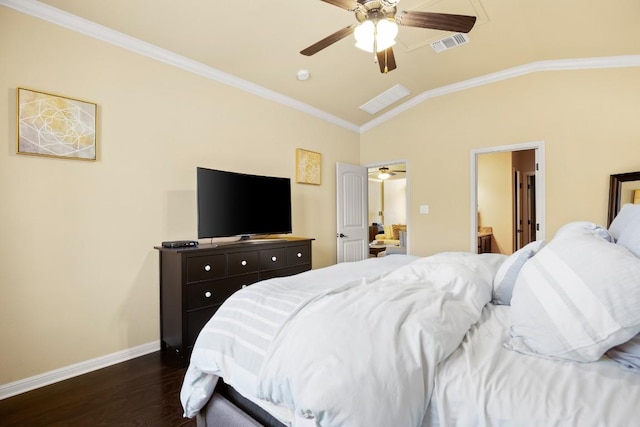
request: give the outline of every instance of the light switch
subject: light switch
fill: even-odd
[[[429,205],[420,205],[419,210],[420,214],[429,214]]]

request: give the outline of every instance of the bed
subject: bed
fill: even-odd
[[[564,225],[549,242],[534,242],[509,256],[495,254],[445,253],[424,257],[397,255],[338,265],[257,283],[232,295],[202,330],[195,345],[180,395],[186,417],[197,417],[199,426],[543,426],[624,426],[640,418],[640,272],[640,205],[625,205],[608,229],[589,222],[574,222]]]

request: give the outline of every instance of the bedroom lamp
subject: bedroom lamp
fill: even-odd
[[[367,19],[363,22],[355,29],[354,34],[356,41],[355,47],[371,53],[382,51],[396,44],[395,38],[398,32],[398,25],[393,21],[388,19],[376,20]]]

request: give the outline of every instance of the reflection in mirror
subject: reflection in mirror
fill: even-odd
[[[608,224],[609,226],[619,211],[622,205],[626,203],[640,203],[640,172],[628,172],[630,173],[615,174],[610,176],[609,206],[608,217]]]

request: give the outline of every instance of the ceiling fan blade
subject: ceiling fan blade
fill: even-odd
[[[472,29],[476,21],[476,17],[474,16],[436,13],[415,11],[403,11],[396,14],[395,22],[399,25],[432,29],[456,32],[467,33]]]
[[[390,47],[385,50],[377,52],[376,54],[381,73],[385,74],[397,68],[395,59],[393,51],[391,47]]]
[[[357,25],[353,24],[338,31],[310,46],[299,52],[306,56],[311,56],[323,49],[348,36],[353,34],[354,30]]]
[[[358,6],[358,2],[354,0],[320,0],[322,1],[336,6],[350,11],[354,11],[356,10]]]

